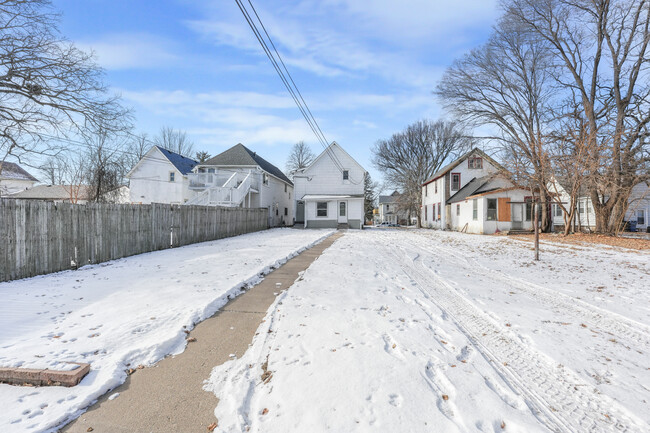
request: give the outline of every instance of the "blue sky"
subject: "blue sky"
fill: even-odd
[[[304,139],[317,155],[322,149],[279,79],[233,0],[198,2],[183,0],[140,2],[117,0],[54,0],[54,7],[62,12],[61,32],[82,48],[95,50],[99,64],[107,70],[106,81],[135,112],[137,130],[153,136],[164,125],[186,130],[197,150],[205,150],[214,155],[240,142],[283,169],[292,143]],[[269,0],[253,3],[307,102],[329,141],[336,140],[379,181],[381,176],[371,165],[371,147],[379,139],[386,138],[418,119],[444,117],[439,103],[431,93],[446,67],[457,57],[485,41],[499,13],[495,0],[374,0]]]

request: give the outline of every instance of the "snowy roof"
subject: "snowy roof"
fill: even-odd
[[[156,146],[171,163],[184,175],[190,173],[194,167],[199,162],[192,159],[171,151],[159,146]]]
[[[291,185],[294,185],[281,170],[240,143],[223,152],[200,164],[203,166],[258,166],[263,170]]]
[[[333,200],[349,198],[363,198],[363,194],[355,195],[308,195],[310,194],[302,196],[302,200]]]
[[[26,180],[35,182],[39,181],[17,164],[4,161],[6,162],[0,162],[1,171],[0,169],[0,177],[5,179],[22,180]]]
[[[10,196],[13,199],[24,199],[47,200],[65,200],[70,199],[72,194],[76,199],[83,200],[87,200],[90,195],[90,186],[84,185],[38,185],[34,187],[17,193]]]

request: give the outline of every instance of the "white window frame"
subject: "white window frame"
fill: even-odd
[[[328,202],[316,202],[316,217],[319,218],[326,218],[328,215]],[[324,209],[319,209],[319,205],[322,205],[320,204],[325,204],[325,205]],[[319,212],[324,210],[324,215],[319,215]]]
[[[472,210],[472,219],[473,221],[477,221],[478,219],[478,199],[473,199]]]
[[[498,200],[495,198],[489,198],[487,199],[486,200],[486,221],[497,221],[498,215]],[[490,202],[493,201],[495,205],[493,209],[490,208]],[[491,211],[495,212],[491,218],[490,214]]]
[[[175,182],[175,173],[174,171],[170,171],[169,174],[169,182]]]
[[[638,225],[647,225],[646,214],[645,209],[637,209],[636,216]],[[639,215],[641,215],[642,221],[643,222],[639,222]]]

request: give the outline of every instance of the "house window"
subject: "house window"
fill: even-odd
[[[346,202],[340,202],[339,207],[340,205],[340,211],[339,216],[346,216]]]
[[[317,216],[320,217],[327,217],[327,211],[328,203],[326,202],[317,202]]]
[[[438,181],[436,180],[434,183],[434,192],[437,193],[438,191],[438,184],[437,186]]]
[[[437,208],[438,210],[437,215],[437,219],[440,220],[441,218],[441,203],[438,203]]]
[[[424,207],[424,217],[425,221],[428,220],[428,208],[426,204]]]
[[[472,203],[473,209],[473,214],[472,218],[474,221],[478,220],[478,201],[477,199],[473,199],[473,205]]]
[[[389,206],[390,205],[386,204],[386,209],[387,213],[389,210]]]
[[[267,173],[263,173],[263,174],[262,178],[263,182],[264,185],[268,185],[269,183],[269,177]]]
[[[428,196],[428,185],[429,184],[425,185],[425,197]]]
[[[202,167],[198,169],[198,173],[205,173],[205,168]]]
[[[461,175],[460,173],[452,173],[451,176],[451,190],[453,191],[457,191],[460,189],[460,185]]]
[[[533,205],[532,198],[530,197],[525,197],[524,202],[525,200],[525,219],[526,221],[530,221],[532,220],[533,210]]]
[[[580,214],[584,214],[585,212],[585,203],[581,200],[579,201],[578,202],[578,213]]]
[[[284,192],[287,192],[287,184],[285,184],[284,187]]]
[[[288,208],[285,207],[284,210],[284,215],[287,216],[288,216]]]
[[[489,221],[493,221],[497,219],[497,199],[487,199],[487,220]]]
[[[483,168],[482,163],[482,158],[480,157],[470,157],[468,160],[468,168],[471,169],[481,169]]]
[[[460,204],[457,204],[456,212],[457,216],[460,216]]]
[[[175,182],[175,172],[170,172],[169,175],[169,181],[171,182]]]
[[[637,210],[637,224],[640,225],[644,225],[646,224],[645,217],[645,210],[641,209],[642,210]]]
[[[210,168],[206,171],[209,173],[215,173],[215,169],[214,168]]]
[[[558,204],[553,204],[553,215],[556,217],[562,217],[563,214],[561,206]]]
[[[279,209],[276,208],[276,216],[280,215],[279,214]]]
[[[347,170],[343,170],[343,180],[349,180],[349,171]]]

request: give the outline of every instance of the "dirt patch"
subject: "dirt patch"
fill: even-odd
[[[542,233],[539,240],[548,242],[581,245],[592,245],[596,244],[638,250],[650,250],[650,240],[621,237],[599,234],[591,234],[577,233],[564,236],[560,234],[550,233]],[[534,235],[515,235],[514,239],[532,241],[534,240]]]

